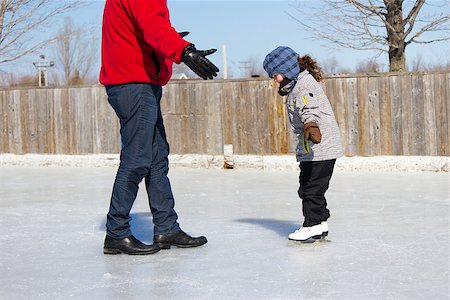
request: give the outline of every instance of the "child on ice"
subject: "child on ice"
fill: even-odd
[[[311,239],[318,239],[328,234],[328,227],[327,220],[330,216],[324,194],[328,188],[336,160],[343,155],[338,126],[328,99],[319,83],[322,78],[321,70],[315,61],[308,54],[302,57],[289,47],[278,47],[266,56],[263,65],[268,75],[280,84],[279,94],[287,97],[287,108],[292,129],[298,138],[297,152],[297,160],[300,164],[299,188],[298,194],[302,201],[302,207],[304,218],[303,226],[289,235],[289,240],[304,241]]]

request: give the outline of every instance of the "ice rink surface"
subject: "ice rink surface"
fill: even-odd
[[[449,192],[450,178],[448,173],[425,173],[335,172],[327,196],[331,213],[328,241],[311,244],[288,242],[287,235],[299,227],[302,220],[300,201],[297,195],[298,175],[296,171],[218,170],[174,168],[169,173],[174,191],[181,228],[193,235],[205,235],[209,242],[203,247],[188,249],[171,248],[150,256],[104,255],[102,250],[105,233],[105,219],[116,169],[108,167],[98,168],[28,167],[1,167],[0,172],[0,253],[0,299],[377,299],[449,299]],[[135,236],[148,243],[152,242],[153,226],[144,189],[142,185],[132,213],[132,229]]]

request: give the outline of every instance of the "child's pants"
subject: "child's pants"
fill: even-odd
[[[322,161],[302,162],[300,164],[300,178],[299,176],[300,187],[298,191],[298,195],[302,200],[304,220],[303,226],[306,227],[313,226],[319,224],[323,221],[326,221],[330,216],[329,210],[327,208],[327,203],[324,195],[329,186],[329,182],[331,178],[336,160],[335,158],[331,160]]]

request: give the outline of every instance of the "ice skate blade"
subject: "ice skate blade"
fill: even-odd
[[[320,243],[329,243],[332,241],[326,238],[327,237],[323,237],[317,241]]]
[[[312,237],[306,240],[298,240],[288,239],[288,245],[300,245],[304,244],[307,245],[327,243],[331,242],[331,241],[322,236],[322,237],[317,239]]]
[[[320,239],[324,236],[320,235],[316,235],[314,236],[313,236],[305,240],[301,240],[293,239],[288,237],[288,239],[294,241],[307,243],[311,243],[316,242],[314,241]]]

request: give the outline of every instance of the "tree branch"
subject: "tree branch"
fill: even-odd
[[[39,41],[35,39],[36,33],[46,27],[50,20],[68,10],[80,7],[87,4],[82,1],[64,1],[36,0],[1,0],[0,11],[0,63],[10,62],[34,52],[54,39],[47,39],[43,41]]]
[[[406,24],[409,24],[409,28],[405,31],[405,36],[408,36],[411,32],[413,29],[415,21],[418,15],[420,10],[425,2],[425,0],[417,0],[414,5],[407,17],[405,18],[403,22],[403,26],[406,26]]]
[[[444,24],[450,20],[450,15],[446,16],[442,17],[433,21],[422,28],[412,37],[407,41],[404,43],[407,45],[414,42],[415,43],[422,43],[422,44],[426,43],[430,43],[434,41],[439,41],[450,40],[450,36],[439,38],[433,39],[427,42],[423,41],[421,42],[416,39],[426,32],[433,31],[437,31],[439,26],[443,24]],[[449,29],[444,29],[444,31],[449,31]]]

